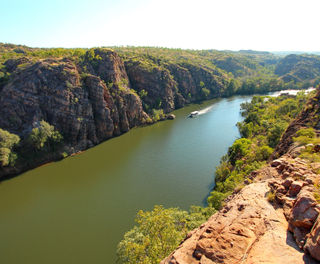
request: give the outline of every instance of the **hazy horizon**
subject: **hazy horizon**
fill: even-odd
[[[319,51],[320,37],[317,33],[317,13],[320,7],[320,2],[316,0],[308,0],[303,3],[297,0],[288,1],[264,0],[259,1],[249,0],[228,0],[224,1],[208,0],[189,1],[173,0],[156,1],[152,0],[138,0],[134,1],[126,0],[93,0],[89,2],[84,0],[70,0],[66,2],[62,0],[47,1],[33,0],[13,0],[2,4],[2,15],[0,19],[0,42],[24,45],[31,47],[48,48],[54,47],[75,48],[86,48],[106,46],[118,46],[159,47],[202,50],[228,50],[232,51],[247,50],[277,52],[299,52],[314,53]]]

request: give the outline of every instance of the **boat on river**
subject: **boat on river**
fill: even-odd
[[[191,118],[192,118],[200,113],[198,112],[200,111],[194,111],[190,113],[188,117]]]

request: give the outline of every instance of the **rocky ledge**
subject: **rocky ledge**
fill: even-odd
[[[246,186],[228,198],[225,205],[219,212],[215,214],[205,223],[198,228],[190,232],[187,237],[173,253],[160,263],[163,264],[221,263],[230,264],[240,263],[244,264],[265,263],[288,263],[292,264],[309,263],[320,263],[320,219],[319,215],[320,207],[314,196],[315,190],[314,183],[320,179],[303,160],[285,155],[259,171],[253,172],[250,176],[252,183],[247,182]]]

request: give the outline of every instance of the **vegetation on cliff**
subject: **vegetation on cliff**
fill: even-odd
[[[265,164],[274,150],[274,148],[278,143],[283,133],[290,123],[301,111],[304,107],[308,98],[314,94],[306,95],[302,92],[298,92],[297,96],[281,96],[277,97],[255,96],[250,103],[245,103],[241,105],[242,113],[244,117],[244,121],[237,124],[242,137],[236,140],[229,149],[227,154],[221,160],[220,165],[216,168],[215,177],[216,186],[208,198],[208,204],[219,210],[223,200],[233,192],[237,188],[241,188],[245,179],[250,182],[250,173]]]
[[[133,264],[139,263],[142,264],[157,264],[179,245],[179,244],[185,237],[189,231],[197,227],[207,220],[215,211],[213,208],[203,208],[196,206],[191,206],[189,211],[181,210],[177,208],[170,208],[166,209],[161,206],[155,206],[152,211],[139,211],[135,220],[137,225],[125,234],[123,240],[119,243],[117,252],[120,263]]]

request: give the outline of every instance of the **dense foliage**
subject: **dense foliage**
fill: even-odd
[[[42,120],[29,132],[27,136],[21,139],[19,136],[2,129],[0,129],[0,166],[5,167],[9,166],[13,166],[17,163],[22,163],[31,161],[42,156],[46,153],[56,154],[59,155],[63,155],[62,151],[62,147],[63,137],[53,126],[46,122]]]
[[[189,231],[197,227],[208,219],[215,211],[213,208],[204,208],[193,206],[190,208],[189,212],[181,210],[177,208],[172,208],[166,209],[162,206],[155,206],[152,211],[139,211],[135,220],[138,225],[133,228],[124,235],[124,239],[118,244],[118,255],[120,263],[133,264],[157,264],[174,250],[184,238]]]
[[[17,158],[17,154],[14,151],[14,147],[20,142],[20,138],[16,135],[4,130],[0,129],[0,166],[9,166],[9,165],[13,166]]]
[[[221,160],[220,164],[216,169],[215,178],[216,186],[208,198],[208,204],[219,210],[223,200],[237,188],[241,188],[244,181],[251,172],[261,167],[271,155],[274,148],[280,140],[282,134],[292,120],[295,118],[305,105],[307,98],[311,95],[305,95],[302,91],[295,96],[282,96],[276,97],[254,96],[251,102],[246,102],[241,105],[242,113],[244,121],[237,124],[242,137],[236,140],[229,149],[227,154]],[[314,134],[307,129],[298,133],[297,140],[301,140],[301,137],[313,138]]]

